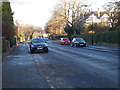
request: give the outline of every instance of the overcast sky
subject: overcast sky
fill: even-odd
[[[56,5],[57,2],[58,4],[58,0],[15,0],[16,1],[12,3],[11,2],[11,6],[14,13],[14,20],[19,20],[21,23],[26,24],[31,24],[36,26],[41,27],[43,28],[46,22],[48,21],[52,14],[52,12],[54,9]],[[89,0],[90,2],[94,2],[93,9],[96,10],[97,8],[101,8],[101,6],[105,3],[109,1],[115,1],[113,0]],[[11,0],[11,1],[15,1],[13,0]]]

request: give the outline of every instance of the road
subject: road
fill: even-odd
[[[48,41],[49,48],[49,52],[47,53],[38,53],[30,54],[28,45],[26,44],[21,44],[14,48],[12,51],[3,62],[3,67],[2,65],[3,73],[3,80],[2,85],[3,83],[3,88],[117,88],[118,86],[118,50],[107,48],[102,48],[98,46],[92,46],[88,45],[87,47],[72,47],[68,45],[60,45],[58,42],[54,41]]]

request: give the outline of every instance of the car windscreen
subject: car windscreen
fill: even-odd
[[[64,39],[62,40],[70,40],[66,38]]]
[[[81,38],[77,38],[76,41],[85,41]]]
[[[44,43],[46,42],[42,39],[36,39],[32,40],[32,43]]]

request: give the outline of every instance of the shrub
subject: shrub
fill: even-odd
[[[66,35],[53,35],[53,39],[55,40],[59,40],[60,38],[64,38],[68,36]]]
[[[14,46],[16,43],[16,38],[14,37],[9,39],[10,43],[10,47]]]

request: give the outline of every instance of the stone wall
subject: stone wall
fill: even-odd
[[[0,36],[0,60],[2,60],[2,36]]]
[[[8,52],[10,48],[10,44],[9,41],[6,40],[5,37],[2,37],[2,59],[3,61]]]

